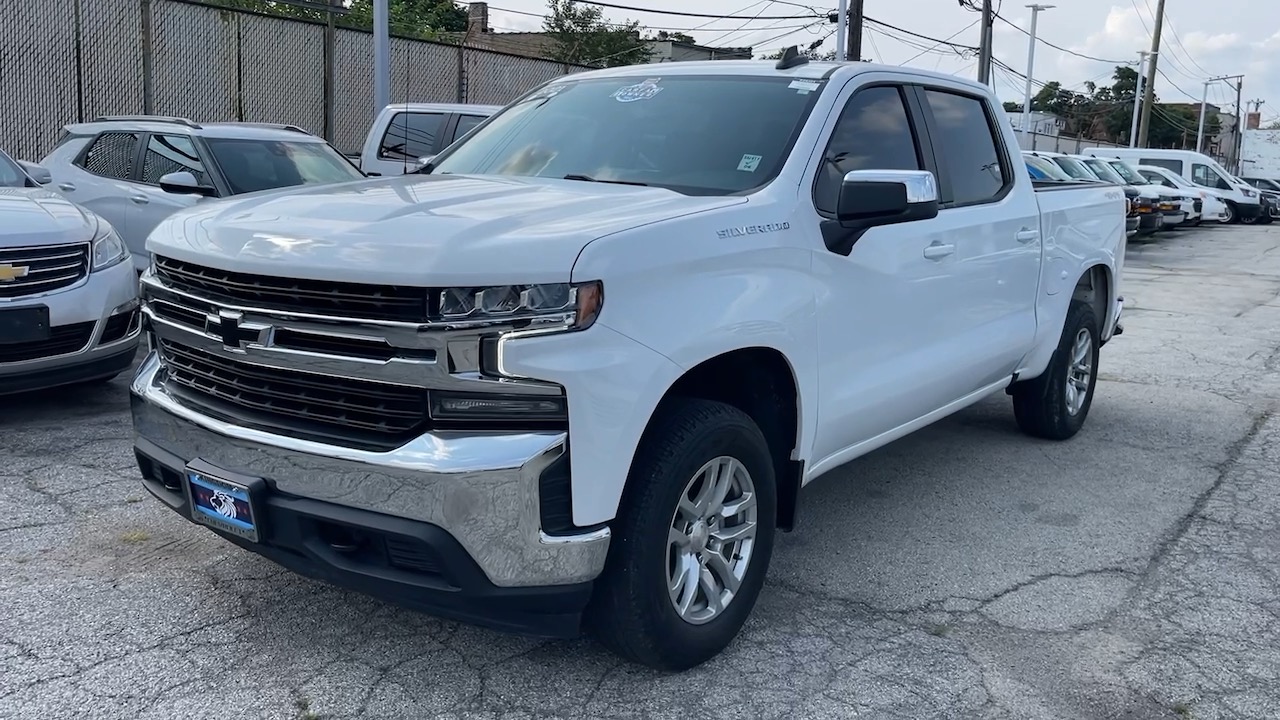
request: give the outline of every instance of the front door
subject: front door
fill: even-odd
[[[820,248],[815,255],[814,270],[823,291],[818,300],[819,405],[813,457],[816,465],[851,446],[870,440],[918,417],[947,402],[948,391],[937,382],[945,365],[941,352],[957,329],[951,326],[948,296],[954,290],[958,258],[956,240],[938,219],[871,228],[859,238],[847,256],[826,250],[821,238],[821,223],[833,221],[843,175],[854,170],[934,170],[932,156],[921,136],[920,117],[908,104],[909,88],[889,83],[845,88],[837,104],[840,109],[816,168],[811,196],[801,205],[811,205],[812,231]]]

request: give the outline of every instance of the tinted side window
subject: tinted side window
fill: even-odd
[[[1182,171],[1182,162],[1178,160],[1172,160],[1148,158],[1141,158],[1138,164],[1163,167],[1181,175]]]
[[[472,115],[459,115],[458,120],[454,134],[454,140],[461,138],[486,119],[485,117]]]
[[[102,176],[128,180],[132,178],[135,155],[140,136],[134,133],[104,133],[91,143],[80,164],[90,172]]]
[[[924,92],[934,117],[933,136],[935,151],[944,156],[953,202],[957,204],[975,203],[992,200],[1010,180],[1001,162],[996,139],[982,100],[941,90],[930,90]]]
[[[398,113],[392,117],[378,152],[378,158],[400,160],[405,159],[412,160],[435,153],[436,139],[443,123],[444,115],[436,113]]]
[[[837,121],[817,175],[814,191],[814,205],[820,212],[831,214],[835,212],[839,191],[845,174],[854,170],[874,169],[881,170],[918,170],[922,168],[909,118],[899,89],[895,87],[874,87],[858,91],[849,100]]]
[[[190,138],[184,136],[162,135],[152,135],[148,142],[144,157],[143,166],[142,181],[151,184],[158,184],[161,177],[169,173],[183,171],[191,172],[199,183],[206,185],[210,184],[203,164]]]

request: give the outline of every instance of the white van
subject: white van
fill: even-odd
[[[1220,196],[1227,205],[1227,217],[1224,222],[1234,223],[1243,218],[1253,220],[1261,215],[1262,207],[1258,190],[1241,181],[1237,181],[1232,174],[1210,157],[1196,151],[1167,149],[1091,147],[1082,150],[1082,154],[1121,159],[1133,165],[1157,166],[1167,168],[1195,185],[1220,191]]]
[[[499,110],[502,106],[490,105],[439,103],[394,103],[383,108],[375,119],[367,136],[357,163],[361,171],[370,176],[406,174],[418,170],[418,159],[436,155]]]

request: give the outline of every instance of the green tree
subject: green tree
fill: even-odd
[[[640,35],[639,21],[616,24],[604,21],[601,7],[580,5],[572,0],[548,0],[549,14],[544,20],[543,31],[555,41],[550,53],[551,58],[566,63],[605,67],[620,66],[647,62],[651,51]]]
[[[464,32],[467,28],[467,13],[450,0],[388,0],[389,23],[392,31],[399,34],[430,36],[438,32]],[[347,20],[349,24],[371,28],[373,21],[373,0],[351,0]]]

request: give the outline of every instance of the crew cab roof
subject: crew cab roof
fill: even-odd
[[[950,74],[914,68],[863,62],[812,61],[784,69],[778,69],[776,60],[716,60],[712,61],[687,61],[657,65],[645,64],[623,66],[581,72],[556,78],[552,83],[580,79],[619,77],[653,77],[695,75],[771,76],[785,78],[818,80],[835,77],[846,79],[865,73],[890,73],[895,75],[938,80],[951,84],[959,83],[987,95],[992,91],[986,85]]]

